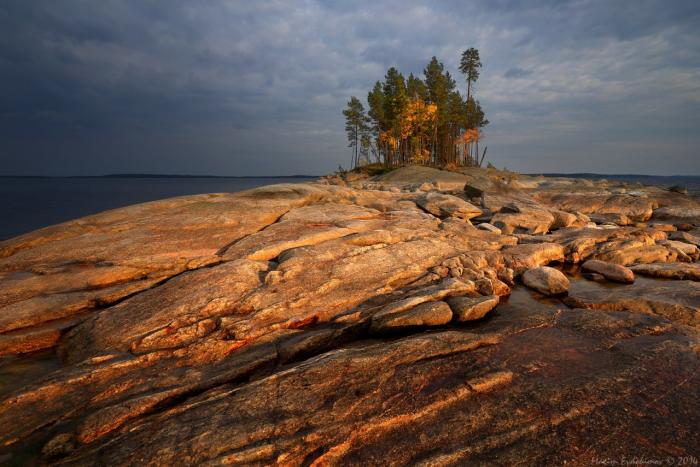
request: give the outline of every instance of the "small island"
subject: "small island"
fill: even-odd
[[[368,112],[357,97],[352,96],[343,112],[349,145],[352,150],[351,167],[372,164],[388,167],[394,167],[408,163],[444,167],[469,166],[482,166],[485,157],[486,148],[479,154],[479,141],[483,139],[482,129],[489,123],[482,108],[473,91],[482,66],[478,49],[470,48],[461,53],[460,72],[464,74],[466,82],[466,99],[461,96],[455,80],[434,55],[423,71],[424,79],[410,73],[407,79],[394,67],[388,68],[383,82],[377,81],[367,96]]]
[[[523,175],[469,164],[449,170],[410,164],[371,175],[361,168],[302,183],[271,185],[237,193],[186,196],[120,208],[36,231],[0,243],[0,463],[109,464],[365,465],[564,464],[586,465],[625,453],[643,458],[666,453],[692,460],[700,443],[700,265],[700,202],[680,191],[613,181]],[[396,157],[410,157],[418,146],[410,143]]]

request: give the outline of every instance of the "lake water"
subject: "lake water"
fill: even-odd
[[[220,178],[170,178],[166,177],[150,178],[111,178],[107,177],[67,178],[0,177],[0,241],[40,228],[114,208],[171,197],[194,194],[221,192],[234,192],[270,184],[308,181],[314,178],[302,177]]]

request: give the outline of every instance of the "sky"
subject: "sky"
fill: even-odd
[[[2,0],[0,10],[0,175],[94,175],[116,173],[243,175],[325,174],[351,162],[341,111],[352,94],[365,101],[367,92],[390,66],[419,75],[434,54],[465,88],[457,67],[461,51],[472,46],[480,51],[483,67],[475,92],[491,123],[485,130],[486,158],[496,166],[530,173],[575,172],[700,175],[700,0],[528,0],[450,1],[230,0]]]

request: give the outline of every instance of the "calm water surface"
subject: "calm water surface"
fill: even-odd
[[[0,177],[0,241],[37,229],[106,210],[143,202],[184,195],[220,192],[235,192],[269,184],[302,182],[312,180],[306,177],[216,178],[32,178]]]

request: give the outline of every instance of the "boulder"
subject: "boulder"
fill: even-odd
[[[554,230],[570,227],[577,223],[579,219],[576,215],[560,210],[553,209],[549,212],[554,216],[554,220],[550,228]]]
[[[617,282],[626,283],[634,283],[634,273],[627,267],[617,264],[610,263],[598,260],[588,260],[582,264],[582,270],[589,271],[603,275],[607,279]]]
[[[483,295],[495,295],[500,297],[510,295],[512,289],[503,281],[497,277],[483,277],[475,280],[476,287],[478,292]]]
[[[507,247],[502,250],[505,263],[508,267],[514,270],[516,274],[522,274],[525,270],[548,264],[557,261],[563,261],[565,257],[565,247],[559,244],[546,242],[542,243],[521,244],[511,247]]]
[[[443,301],[434,301],[420,304],[409,310],[402,312],[381,315],[372,319],[371,330],[374,333],[383,333],[393,331],[401,331],[413,328],[444,325],[448,323],[452,320],[453,314],[449,305]]]
[[[379,322],[390,316],[405,312],[416,307],[421,304],[429,302],[436,302],[446,297],[475,293],[476,288],[475,284],[470,281],[466,282],[455,278],[448,278],[437,283],[418,290],[406,297],[386,305],[372,316],[373,322]]]
[[[622,248],[618,249],[612,249],[599,253],[594,254],[593,258],[599,260],[622,265],[630,265],[640,263],[667,262],[675,261],[679,254],[662,245],[632,245]]]
[[[495,295],[476,297],[453,297],[446,300],[453,313],[455,321],[464,322],[476,320],[483,317],[499,304],[499,297]]]
[[[416,203],[425,210],[435,216],[443,218],[446,217],[456,217],[464,219],[470,219],[483,213],[479,208],[466,201],[451,195],[432,192],[426,194],[417,198]]]
[[[523,282],[526,286],[546,295],[556,295],[565,293],[569,290],[570,284],[569,280],[563,273],[556,269],[544,266],[525,271],[522,277]]]
[[[549,211],[532,209],[518,208],[521,212],[514,212],[508,211],[495,213],[491,219],[491,223],[498,228],[505,234],[522,233],[535,235],[548,232],[554,221],[554,217]]]

